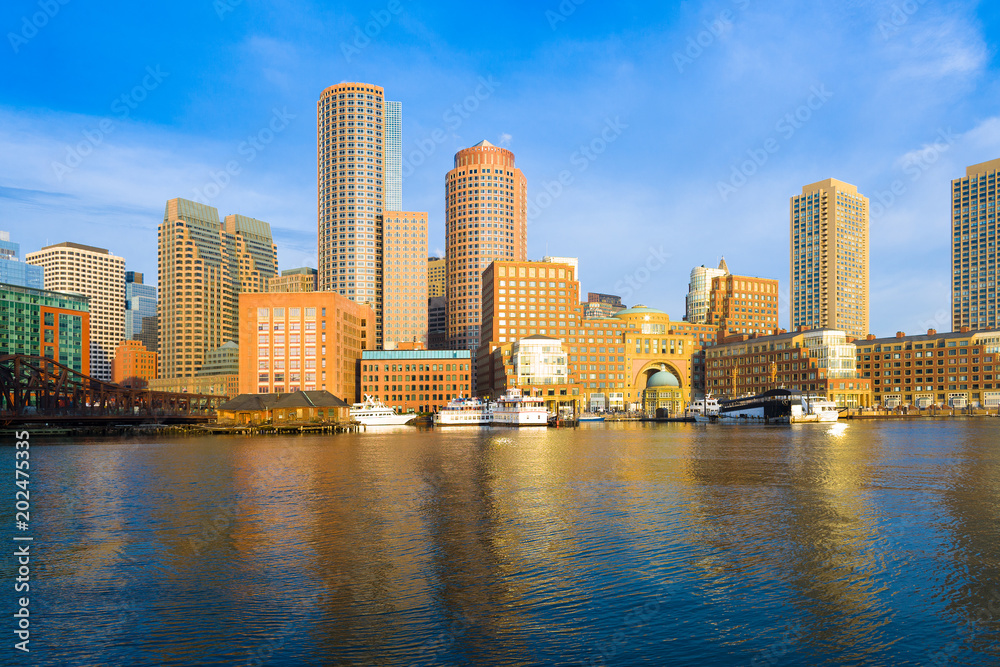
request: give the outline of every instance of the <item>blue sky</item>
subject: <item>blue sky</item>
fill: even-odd
[[[88,3],[78,0],[10,0],[0,11],[0,224],[25,251],[68,240],[110,248],[127,259],[128,268],[156,275],[156,230],[168,198],[205,196],[223,215],[236,212],[267,220],[275,233],[281,269],[315,264],[315,102],[324,87],[344,80],[377,83],[403,105],[403,158],[416,165],[403,181],[404,209],[430,212],[430,249],[444,251],[443,178],[456,151],[485,139],[514,150],[534,205],[528,232],[529,256],[579,256],[584,291],[615,292],[682,318],[689,270],[725,257],[733,272],[777,278],[788,295],[788,200],[806,184],[832,177],[855,184],[873,201],[871,265],[873,333],[949,328],[949,183],[970,164],[1000,158],[999,3],[925,0],[792,2],[752,0],[650,3],[587,0],[494,4],[383,0],[363,4],[219,0],[151,7],[122,2]],[[781,300],[781,325],[788,326],[788,297]],[[239,173],[223,175],[230,161]]]

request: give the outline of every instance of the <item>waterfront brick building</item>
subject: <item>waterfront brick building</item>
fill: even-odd
[[[89,299],[85,295],[56,292],[0,283],[0,354],[36,355],[45,357],[65,365],[85,375],[90,375],[90,326]]]
[[[447,405],[452,398],[471,396],[471,352],[463,350],[398,350],[388,351],[364,351],[360,364],[360,395],[370,395],[401,413],[413,413],[434,412]]]
[[[872,380],[862,377],[857,368],[857,349],[855,343],[842,331],[824,329],[808,331],[804,330],[768,336],[739,336],[706,351],[707,389],[717,396],[734,397],[746,394],[758,394],[772,389],[783,388],[822,395],[835,402],[840,407],[858,408],[872,406]]]
[[[931,406],[984,407],[994,408],[1000,406],[1000,328],[976,332],[964,327],[957,332],[939,333],[932,329],[921,335],[906,335],[903,331],[890,338],[869,337],[857,343],[857,366],[862,375],[872,382],[875,403],[887,407],[913,406],[922,408]]]
[[[112,382],[119,384],[126,384],[133,387],[146,387],[150,381],[156,378],[157,370],[157,353],[147,349],[140,340],[122,340],[115,350],[112,366]]]
[[[326,390],[348,403],[358,400],[356,381],[357,365],[364,350],[368,349],[375,337],[374,312],[368,305],[358,303],[333,292],[307,292],[303,293],[257,293],[240,295],[240,335],[244,343],[239,346],[239,369],[240,393],[287,393],[297,391]]]
[[[572,402],[577,410],[637,408],[642,405],[648,380],[657,373],[665,371],[677,379],[678,397],[671,407],[675,412],[704,389],[703,348],[715,343],[716,326],[671,320],[667,313],[640,305],[623,310],[606,319],[584,319],[574,267],[544,262],[497,261],[483,272],[481,343],[476,357],[480,381],[477,394],[495,399],[511,387],[520,387],[524,392],[543,397],[551,410]],[[518,372],[516,344],[535,335],[558,340],[567,358],[567,373],[563,382],[558,375],[525,383]]]

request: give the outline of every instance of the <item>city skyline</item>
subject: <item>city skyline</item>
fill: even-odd
[[[271,220],[284,268],[315,264],[314,103],[322,89],[339,81],[371,81],[402,103],[402,169],[408,209],[429,211],[429,255],[444,251],[444,213],[439,188],[454,153],[483,139],[513,150],[529,184],[529,258],[554,252],[579,258],[589,268],[584,289],[620,293],[664,238],[668,260],[626,300],[653,303],[678,319],[683,315],[686,279],[691,267],[725,256],[744,273],[781,280],[781,328],[789,326],[787,254],[774,251],[774,237],[787,244],[786,203],[804,184],[833,176],[854,184],[871,199],[871,332],[949,327],[950,307],[949,186],[966,168],[1000,156],[1000,122],[994,113],[996,57],[985,46],[996,9],[960,2],[945,10],[922,4],[913,15],[894,16],[891,2],[829,13],[824,6],[764,9],[741,1],[690,8],[648,8],[607,21],[590,5],[578,5],[568,16],[553,8],[533,7],[518,19],[535,48],[515,58],[498,46],[473,51],[466,35],[439,9],[398,6],[375,34],[354,42],[372,15],[300,5],[300,13],[269,14],[270,24],[237,3],[224,12],[172,8],[160,19],[166,25],[192,20],[191,39],[208,30],[241,55],[233,74],[216,77],[217,91],[195,77],[205,59],[173,56],[156,45],[133,43],[135,67],[95,66],[85,57],[52,74],[51,49],[60,40],[71,47],[88,21],[68,5],[36,36],[6,54],[18,63],[0,100],[0,143],[19,165],[4,167],[0,210],[25,250],[68,239],[110,246],[155,284],[155,230],[163,200],[201,194],[213,206]],[[77,66],[114,74],[84,90],[74,79]],[[807,42],[793,31],[822,17],[828,35]],[[238,93],[255,99],[252,104],[211,108],[217,95]],[[315,31],[290,36],[301,21],[331,26],[321,49]],[[431,34],[441,57],[406,59]],[[825,50],[835,38],[855,48],[833,64]],[[731,88],[725,100],[704,93],[722,85]],[[69,90],[70,104],[51,97],[50,89]],[[583,54],[579,63],[561,54],[564,47]],[[775,30],[786,38],[762,47]],[[123,228],[149,231],[123,238]],[[621,233],[603,238],[611,224]],[[783,66],[796,53],[794,69]]]

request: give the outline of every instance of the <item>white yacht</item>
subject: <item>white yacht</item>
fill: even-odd
[[[837,422],[839,419],[840,412],[835,402],[828,400],[826,397],[817,395],[806,395],[802,397],[803,405],[803,411],[806,418],[800,421]]]
[[[710,394],[700,400],[689,403],[684,416],[690,418],[694,418],[696,422],[709,422],[717,420],[719,413],[719,401]]]
[[[487,425],[491,424],[491,407],[488,403],[477,398],[468,398],[458,397],[453,399],[443,408],[434,415],[434,426]]]
[[[350,414],[353,419],[366,426],[393,425],[404,425],[416,418],[416,414],[398,415],[395,411],[369,395],[365,395],[364,402],[353,404],[350,410]]]
[[[492,412],[492,424],[498,426],[547,426],[549,415],[544,405],[544,400],[540,397],[523,396],[520,389],[513,388],[508,390],[506,394],[497,401]]]

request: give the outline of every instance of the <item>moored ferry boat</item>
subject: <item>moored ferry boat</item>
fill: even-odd
[[[710,422],[718,419],[720,405],[718,399],[714,398],[709,394],[701,400],[689,402],[685,412],[685,417],[695,419],[696,422]]]
[[[451,400],[447,406],[443,408],[434,415],[434,422],[435,426],[462,425],[489,425],[491,421],[491,405],[477,398],[467,398],[459,397]]]
[[[831,422],[839,420],[839,411],[834,403],[821,396],[805,394],[801,391],[782,389],[777,389],[759,394],[719,402],[719,421],[742,421],[775,424],[807,423],[812,422]]]
[[[395,425],[405,425],[417,418],[415,414],[398,415],[393,409],[386,406],[381,402],[366,394],[363,402],[352,405],[350,412],[351,418],[366,426]]]
[[[543,399],[539,397],[523,396],[520,389],[513,388],[497,401],[492,412],[492,424],[498,426],[547,426],[549,416],[544,404]]]

